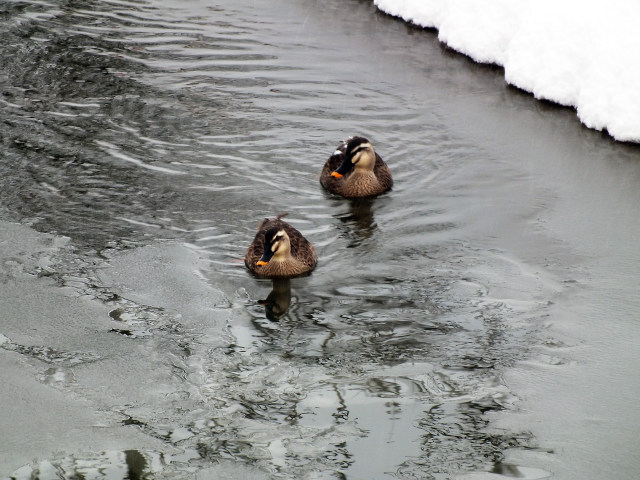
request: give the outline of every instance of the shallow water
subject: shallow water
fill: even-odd
[[[25,398],[21,407],[9,411],[0,474],[24,478],[326,478],[439,478],[632,478],[639,466],[632,437],[639,424],[637,323],[640,214],[640,151],[579,127],[572,113],[537,101],[504,86],[501,71],[477,65],[439,46],[435,35],[381,15],[367,2],[328,1],[222,2],[160,0],[152,2],[10,2],[1,8],[2,121],[1,203],[3,224],[4,320],[0,328],[0,353],[5,367],[3,403]],[[283,212],[315,244],[321,262],[311,276],[278,283],[250,277],[241,260],[261,218]],[[355,133],[368,136],[394,173],[395,190],[373,201],[349,202],[324,194],[317,181],[321,165],[342,138]]]

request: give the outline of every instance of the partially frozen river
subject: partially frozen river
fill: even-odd
[[[640,150],[581,127],[573,112],[541,102],[505,85],[500,70],[478,65],[440,46],[435,35],[380,14],[368,1],[130,0],[97,2],[10,0],[0,7],[0,478],[33,479],[450,479],[551,478],[574,480],[630,479],[639,477],[640,385]],[[320,263],[311,276],[284,282],[259,281],[247,273],[241,260],[261,218],[287,211],[289,220],[315,244]],[[394,191],[372,201],[354,203],[325,195],[317,181],[321,167],[342,138],[354,134],[367,136],[394,172]]]

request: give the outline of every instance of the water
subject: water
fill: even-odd
[[[0,474],[21,478],[367,478],[635,478],[639,467],[634,437],[639,424],[637,323],[640,216],[640,151],[579,127],[571,112],[542,103],[504,85],[500,70],[476,65],[440,46],[433,32],[419,30],[377,13],[367,1],[226,2],[160,1],[61,2],[11,1],[1,7],[2,211],[3,320],[0,326],[4,419]],[[326,195],[317,182],[322,163],[345,135],[367,135],[394,172],[394,191],[371,202],[349,202]],[[276,283],[248,275],[241,260],[261,218],[283,212],[316,246],[320,261],[312,276]]]

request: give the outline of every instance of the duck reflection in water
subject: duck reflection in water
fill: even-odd
[[[272,280],[272,289],[266,299],[257,302],[265,307],[266,318],[271,321],[277,322],[286,315],[291,303],[291,286],[290,281],[287,277],[283,279],[276,279]]]
[[[370,198],[354,199],[349,202],[349,210],[335,216],[342,222],[341,229],[345,237],[350,240],[348,247],[351,248],[359,246],[365,240],[372,237],[377,227],[372,209],[374,198]]]

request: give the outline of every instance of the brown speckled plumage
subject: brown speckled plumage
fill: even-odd
[[[393,185],[391,171],[379,155],[375,151],[375,163],[372,169],[367,170],[352,168],[341,179],[330,175],[341,166],[348,154],[347,149],[365,143],[369,143],[368,139],[361,137],[353,137],[342,142],[325,163],[320,176],[320,183],[324,188],[333,193],[347,198],[368,197],[381,194],[391,189]]]
[[[284,214],[272,219],[265,218],[259,225],[257,233],[244,258],[245,264],[249,270],[258,276],[272,278],[291,277],[306,274],[313,270],[317,263],[317,256],[313,245],[296,229],[281,219]],[[260,266],[256,264],[260,259],[265,251],[265,234],[273,229],[285,231],[290,248],[284,248],[284,254],[282,260],[274,257],[265,265]]]

